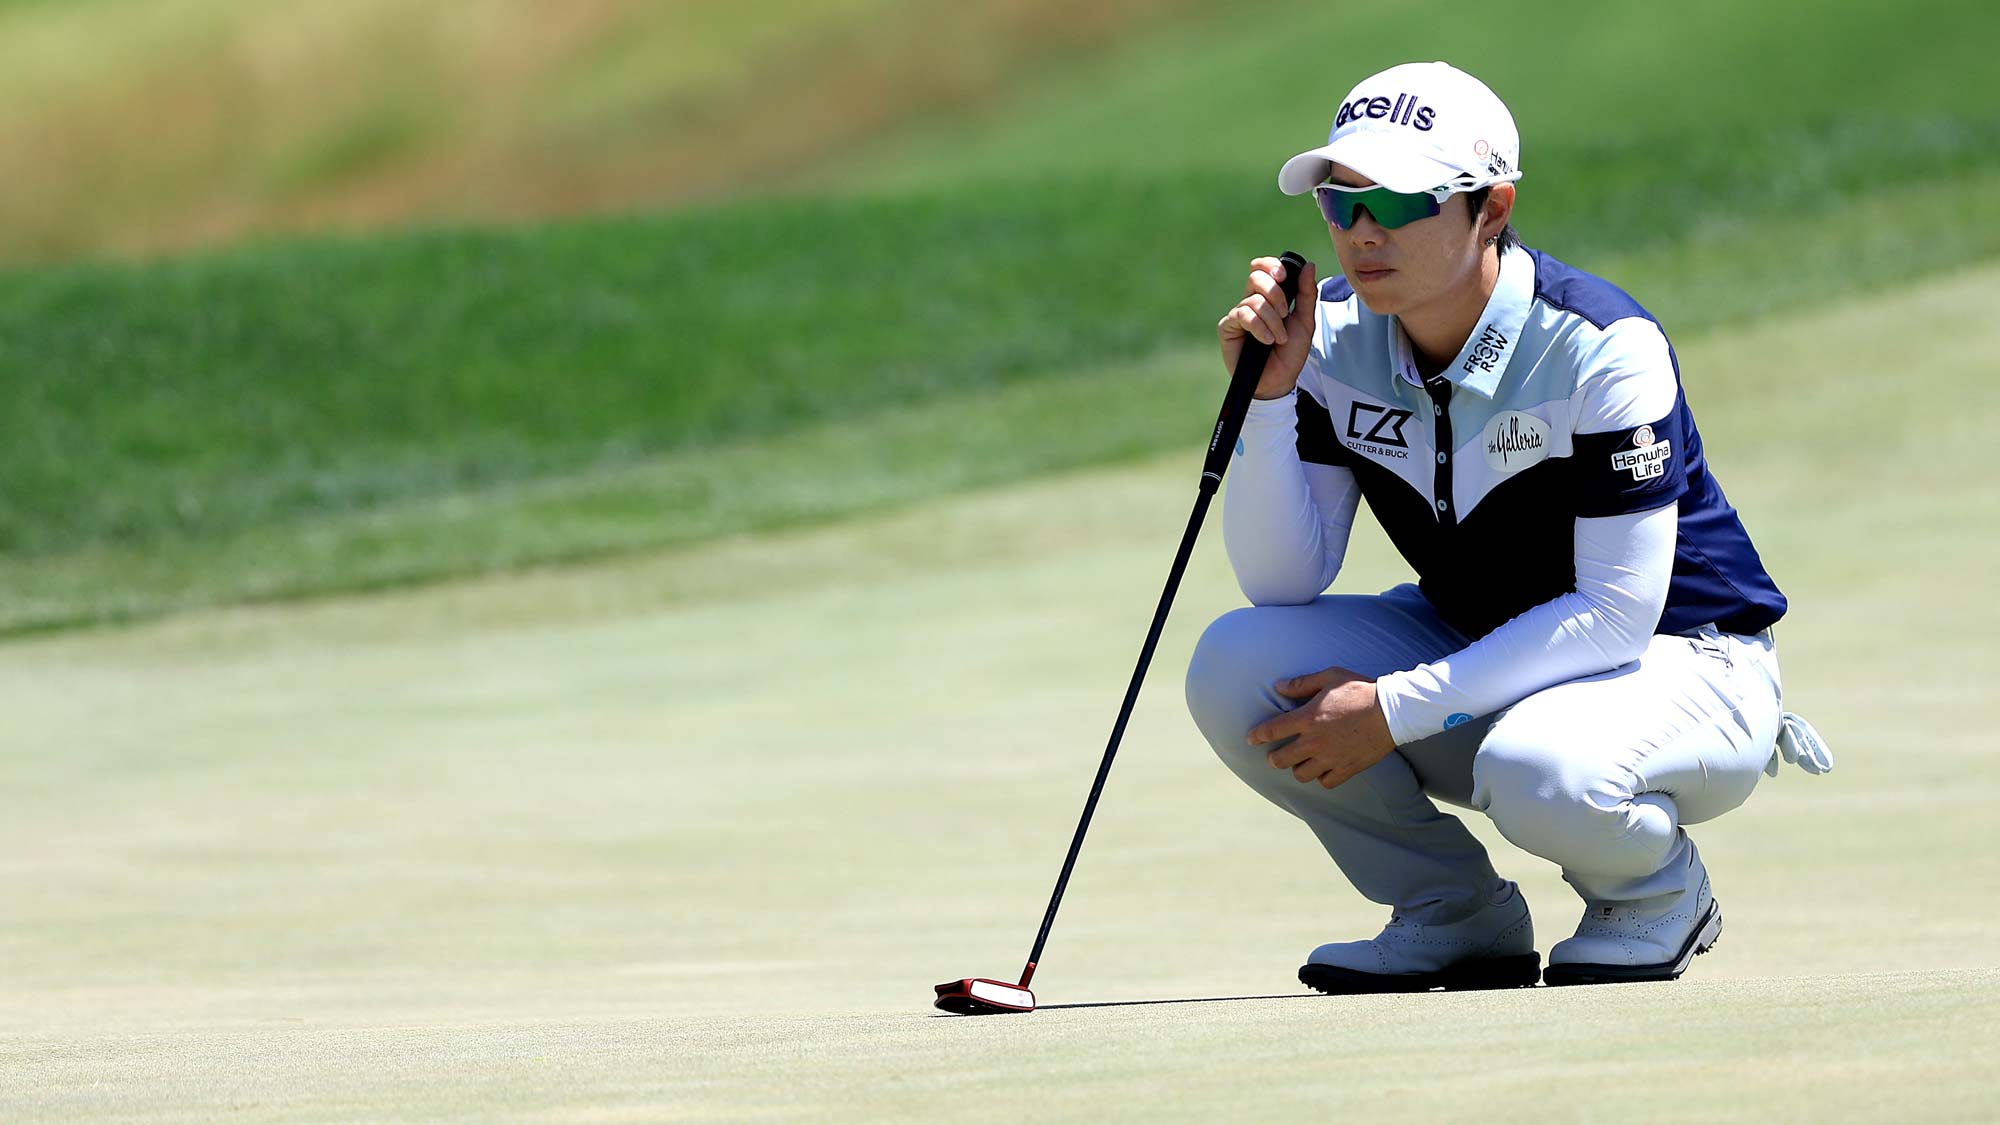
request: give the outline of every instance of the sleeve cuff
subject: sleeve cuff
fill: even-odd
[[[1294,390],[1291,394],[1268,400],[1251,399],[1241,430],[1236,452],[1239,457],[1248,455],[1262,461],[1274,457],[1296,456],[1297,411],[1296,398],[1298,392]]]
[[[1294,387],[1292,391],[1280,397],[1269,399],[1252,398],[1249,402],[1246,417],[1246,426],[1256,422],[1269,423],[1279,421],[1292,422],[1296,420],[1298,388]]]
[[[1378,703],[1396,745],[1406,745],[1438,733],[1450,725],[1447,719],[1439,714],[1440,709],[1436,702],[1426,698],[1415,681],[1422,666],[1416,670],[1389,673],[1375,680]]]

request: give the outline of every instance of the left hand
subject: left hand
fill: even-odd
[[[1329,790],[1382,760],[1396,745],[1379,705],[1373,681],[1343,668],[1333,667],[1273,684],[1280,695],[1308,701],[1249,730],[1247,743],[1257,745],[1293,737],[1293,741],[1267,755],[1273,768],[1288,769],[1299,782],[1317,782]]]

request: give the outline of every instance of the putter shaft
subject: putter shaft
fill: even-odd
[[[1032,980],[1084,839],[1210,503],[1221,482],[1271,347],[1247,335],[1212,435],[1195,502],[1084,807],[1067,854],[1018,984],[1025,989]],[[1286,274],[1280,285],[1289,306],[1297,300],[1297,283],[1305,262],[1297,252],[1286,251],[1282,256]]]

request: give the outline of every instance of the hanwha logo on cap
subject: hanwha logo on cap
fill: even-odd
[[[1653,444],[1655,435],[1651,425],[1643,425],[1635,431],[1633,440],[1636,447],[1644,447]]]
[[[1481,139],[1474,142],[1473,149],[1476,156],[1483,159],[1487,156],[1490,150],[1489,144],[1485,139]]]

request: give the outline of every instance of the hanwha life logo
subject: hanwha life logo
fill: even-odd
[[[1649,425],[1642,425],[1634,431],[1632,440],[1633,448],[1614,452],[1611,461],[1614,471],[1630,472],[1634,483],[1663,478],[1666,474],[1667,463],[1672,457],[1671,440],[1656,440],[1655,430]]]
[[[1550,428],[1546,422],[1532,414],[1518,411],[1507,411],[1497,415],[1487,424],[1482,435],[1482,445],[1488,466],[1496,472],[1511,474],[1546,460],[1550,453]]]

